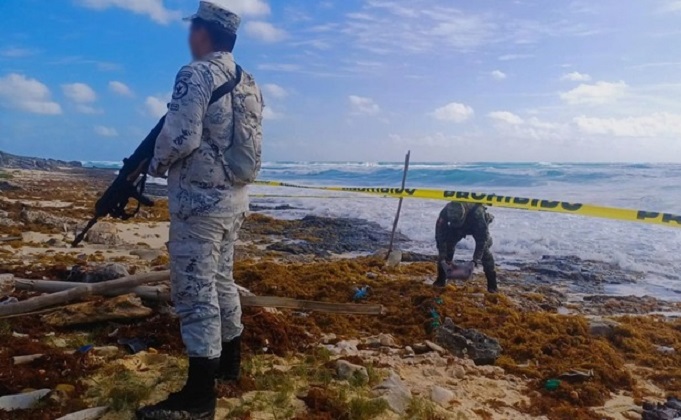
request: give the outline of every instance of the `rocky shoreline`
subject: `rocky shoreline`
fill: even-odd
[[[0,151],[0,168],[7,170],[8,169],[38,170],[49,171],[58,170],[64,168],[82,168],[82,163],[78,161],[65,161],[52,159],[28,157],[15,155]]]
[[[655,314],[681,312],[681,305],[647,297],[615,297],[604,294],[604,286],[638,281],[638,274],[611,265],[565,257],[547,257],[535,263],[522,263],[502,271],[501,295],[487,295],[481,274],[469,282],[452,284],[441,290],[430,286],[436,271],[432,256],[404,253],[399,267],[387,267],[383,257],[389,234],[378,225],[361,220],[309,216],[299,220],[280,220],[257,213],[289,210],[259,202],[243,229],[237,249],[236,282],[254,294],[324,302],[383,305],[384,315],[348,315],[265,308],[244,309],[246,360],[243,380],[235,387],[220,388],[219,418],[356,419],[542,418],[559,419],[643,419],[643,402],[659,403],[681,391],[681,320]],[[0,398],[29,389],[49,389],[49,397],[38,408],[0,413],[0,418],[52,419],[87,407],[108,406],[104,419],[127,419],[137,403],[158,400],[181,384],[185,361],[175,318],[165,303],[132,297],[118,301],[94,296],[77,310],[101,306],[131,317],[62,327],[67,310],[0,320],[0,337],[6,345],[0,353]],[[91,232],[83,248],[71,249],[66,245],[88,217],[98,193],[112,180],[113,172],[61,166],[46,171],[1,168],[6,187],[0,197],[0,275],[25,279],[88,282],[166,269],[168,262],[165,246],[169,216],[163,199],[130,222],[103,221]],[[0,289],[0,303],[27,299],[37,293],[10,286]],[[39,354],[41,358],[15,366],[13,358]],[[398,245],[408,247],[409,237],[398,236]],[[130,355],[131,343],[145,350]],[[157,187],[152,194],[162,195],[163,187]]]

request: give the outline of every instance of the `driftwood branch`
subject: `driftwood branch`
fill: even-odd
[[[4,237],[0,238],[0,242],[7,242],[18,241],[22,240],[22,237],[20,236],[16,237]]]
[[[41,354],[34,354],[32,355],[16,356],[12,358],[13,365],[18,365],[27,364],[32,362],[43,357],[45,355]]]
[[[108,293],[125,294],[130,289],[143,284],[154,283],[160,282],[168,278],[168,272],[153,272],[124,277],[119,279],[93,284],[80,284],[76,287],[50,294],[39,296],[15,303],[0,306],[0,317],[36,311],[53,306],[60,305],[84,298],[91,295],[99,295],[105,292]]]
[[[333,303],[308,301],[272,296],[254,296],[244,288],[240,288],[241,301],[243,306],[252,307],[267,307],[344,314],[355,314],[378,315],[382,313],[383,309],[382,305],[376,305],[345,303]],[[24,290],[56,294],[81,286],[81,283],[38,280],[14,279],[15,287],[19,290]],[[133,293],[144,299],[158,301],[170,301],[170,294],[168,285],[161,285],[157,286],[138,286],[124,291],[103,289],[100,294],[111,296],[119,295],[125,292]],[[165,278],[159,278],[156,282],[168,280],[169,273],[165,271],[157,274],[164,274]]]
[[[44,293],[55,293],[67,290],[83,285],[83,283],[74,282],[43,280],[33,280],[16,278],[14,281],[14,287],[19,290],[32,291]],[[143,299],[157,301],[166,301],[170,300],[170,293],[168,285],[161,285],[159,286],[138,286],[123,292],[128,293],[133,293]],[[117,296],[121,294],[121,290],[103,290],[100,294],[103,296]],[[159,281],[167,281],[166,277]],[[165,271],[158,273],[166,273]]]

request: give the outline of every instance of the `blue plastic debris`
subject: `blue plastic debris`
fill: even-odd
[[[370,290],[370,286],[363,286],[363,287],[355,289],[355,293],[353,297],[354,302],[355,301],[364,299],[368,297],[368,294]]]
[[[85,354],[87,353],[94,348],[94,345],[90,344],[82,346],[75,351],[80,354]]]

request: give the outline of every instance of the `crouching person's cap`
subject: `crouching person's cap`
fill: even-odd
[[[197,13],[184,19],[186,21],[190,21],[198,18],[210,22],[214,23],[222,27],[228,32],[236,34],[241,21],[240,17],[236,14],[214,3],[207,1],[201,1]]]

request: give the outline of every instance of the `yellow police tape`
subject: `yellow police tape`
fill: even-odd
[[[677,228],[681,228],[681,215],[638,210],[616,208],[586,204],[507,196],[492,194],[455,191],[413,188],[403,189],[397,188],[365,187],[344,187],[306,186],[276,181],[255,181],[259,185],[278,187],[288,187],[304,189],[359,193],[396,198],[416,198],[474,203],[497,207],[560,213],[616,220],[631,221]]]

